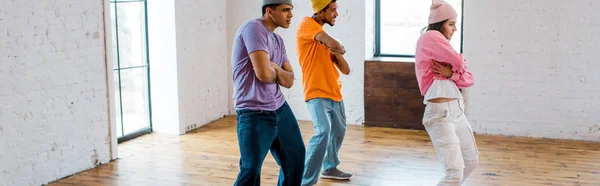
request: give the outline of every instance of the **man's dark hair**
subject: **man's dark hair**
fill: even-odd
[[[262,15],[265,15],[266,13],[266,9],[269,8],[273,9],[273,10],[275,9],[280,5],[282,4],[270,4],[268,5],[264,5],[262,8]]]
[[[336,2],[336,0],[332,0],[328,5],[318,12],[322,12],[328,9],[330,4]],[[315,15],[317,15],[317,13],[312,14]]]

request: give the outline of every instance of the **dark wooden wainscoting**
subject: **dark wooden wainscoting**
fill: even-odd
[[[365,102],[365,126],[411,129],[424,130],[422,123],[422,118],[425,106],[423,103],[423,96],[420,95],[419,89],[415,74],[415,64],[411,62],[394,62],[372,61],[366,61],[365,68],[364,98]]]

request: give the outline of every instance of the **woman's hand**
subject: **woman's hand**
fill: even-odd
[[[432,67],[431,65],[432,70],[436,75],[441,76],[448,78],[452,77],[453,73],[452,71],[452,67],[448,64],[443,64],[439,62],[435,61],[433,61]]]

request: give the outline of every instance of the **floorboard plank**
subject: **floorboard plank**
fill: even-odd
[[[239,155],[234,117],[226,117],[181,136],[174,136],[154,133],[137,138],[119,145],[119,159],[93,169],[85,171],[49,184],[49,186],[78,185],[98,186],[111,185],[147,185],[176,186],[233,185],[238,172]],[[505,136],[475,135],[480,153],[480,165],[466,181],[464,185],[600,185],[600,143],[576,141],[509,137]],[[432,185],[443,175],[434,149],[425,131],[358,126],[350,125],[340,153],[341,162],[340,169],[355,173],[350,181],[340,181],[321,179],[317,185],[349,185],[362,186],[405,185],[409,186]],[[265,159],[262,171],[262,184],[267,185],[276,185],[279,168],[270,154]],[[313,133],[311,122],[300,121],[305,144]]]

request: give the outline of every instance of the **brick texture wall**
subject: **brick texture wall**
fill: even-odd
[[[175,9],[177,44],[177,57],[180,107],[180,129],[185,130],[187,126],[192,126],[187,130],[199,127],[229,114],[229,108],[228,103],[230,97],[228,79],[232,78],[227,74],[229,66],[228,60],[231,52],[227,50],[227,1],[219,0],[202,1],[192,0],[182,0],[180,1],[175,1]]]
[[[19,185],[39,185],[93,167],[98,163],[104,163],[110,160],[110,147],[104,37],[103,8],[103,1],[47,1],[21,0],[19,1],[0,1],[0,185],[14,186]]]
[[[475,85],[465,91],[467,102],[467,114],[476,132],[481,133],[536,137],[600,141],[600,88],[600,62],[597,54],[600,49],[600,39],[597,35],[600,30],[600,14],[596,12],[600,7],[600,2],[593,0],[565,1],[558,0],[530,1],[503,0],[491,1],[465,1],[464,50],[469,66],[475,76]]]

